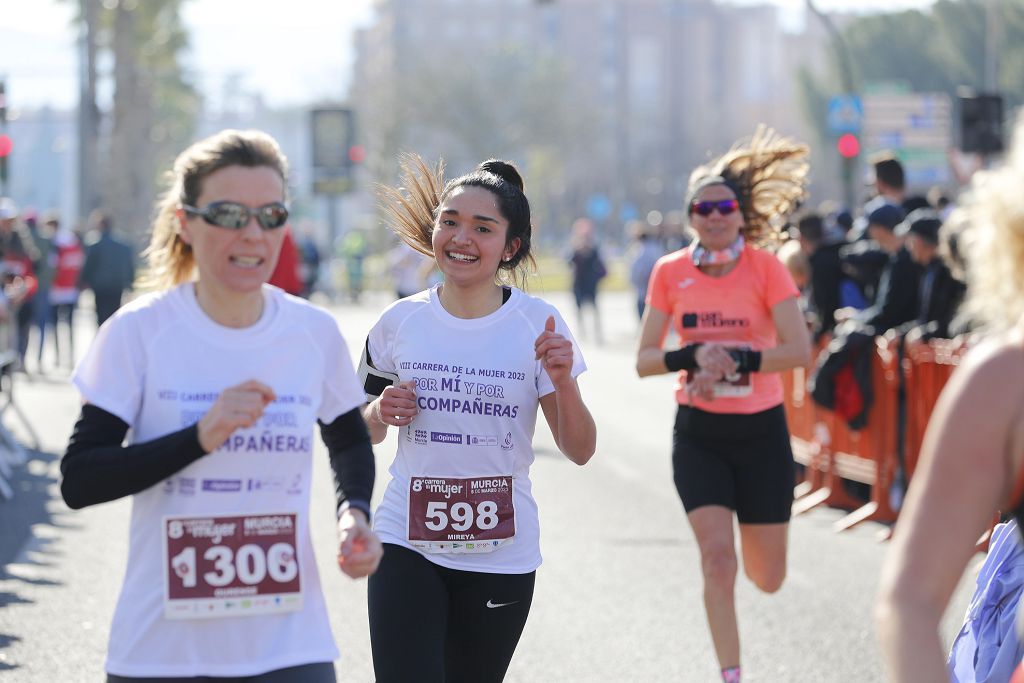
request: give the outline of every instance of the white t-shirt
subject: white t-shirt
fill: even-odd
[[[400,429],[398,452],[389,472],[392,477],[374,517],[374,527],[382,541],[424,552],[425,557],[439,565],[460,570],[513,574],[534,571],[541,563],[537,506],[532,494],[529,471],[534,459],[532,444],[540,398],[555,391],[549,377],[535,356],[534,343],[549,316],[555,316],[556,331],[574,342],[573,377],[587,369],[581,353],[556,308],[513,287],[510,298],[498,310],[482,318],[462,319],[452,316],[441,306],[436,287],[395,303],[385,310],[369,334],[366,347],[376,369],[397,375],[400,381],[416,380],[419,412],[410,425]],[[514,509],[514,537],[501,542],[484,539],[483,544],[496,546],[488,552],[480,552],[481,538],[464,524],[488,517],[487,494],[473,498],[459,510],[453,510],[454,500],[443,492],[411,511],[412,491],[421,492],[424,482],[450,487],[482,484],[506,491],[511,481],[510,501]],[[433,542],[429,552],[416,540],[413,526],[443,526],[441,543]]]
[[[106,670],[116,675],[140,677],[246,676],[295,665],[332,661],[338,657],[321,590],[309,530],[309,504],[315,419],[327,423],[365,402],[338,324],[325,312],[272,286],[264,286],[265,309],[258,323],[242,330],[222,327],[204,314],[195,298],[193,284],[138,298],[104,324],[71,378],[85,400],[129,423],[132,443],[146,442],[197,422],[224,389],[253,378],[270,386],[278,397],[255,427],[236,431],[223,446],[158,484],[133,496],[128,565],[112,625]],[[253,595],[251,585],[221,588],[216,600],[170,601],[180,556],[167,559],[176,546],[194,539],[199,551],[190,550],[193,568],[183,567],[179,583],[188,579],[205,581],[203,550],[213,552],[221,536],[202,532],[233,516],[238,529],[284,522],[292,534],[285,555],[234,547],[226,566],[218,565],[208,586],[224,585],[223,578],[271,574],[293,568],[289,612],[253,614],[274,600]],[[216,613],[218,617],[181,615],[184,609]],[[178,605],[178,617],[169,618],[170,604]],[[185,527],[166,518],[189,519]],[[183,527],[192,533],[181,539]]]

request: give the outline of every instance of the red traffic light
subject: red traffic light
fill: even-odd
[[[13,141],[7,134],[0,134],[0,158],[4,158],[8,156],[13,149]]]
[[[357,164],[365,161],[366,155],[365,148],[361,145],[357,144],[351,146],[348,151],[348,156],[350,161]]]
[[[838,153],[844,158],[850,159],[859,155],[860,151],[860,142],[856,135],[848,133],[839,137],[836,146]]]

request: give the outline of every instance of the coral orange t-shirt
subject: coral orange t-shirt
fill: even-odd
[[[771,253],[746,245],[733,269],[722,277],[712,277],[700,271],[692,261],[694,245],[662,257],[652,270],[646,304],[668,315],[682,345],[697,342],[715,342],[731,347],[761,350],[774,347],[778,339],[771,308],[780,302],[798,295],[798,290],[785,266]],[[712,402],[689,396],[685,390],[687,371],[681,371],[676,389],[677,402],[710,412],[752,414],[777,406],[783,402],[782,380],[777,373],[743,373],[716,385],[716,397]]]

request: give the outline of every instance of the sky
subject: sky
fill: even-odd
[[[347,87],[346,77],[352,62],[352,31],[371,22],[373,0],[286,0],[282,3],[261,3],[250,0],[187,0],[182,17],[191,37],[185,63],[195,76],[195,84],[214,103],[234,79],[243,91],[262,91],[274,105],[303,105],[341,99]],[[50,106],[61,109],[73,109],[77,101],[77,47],[73,20],[78,3],[73,0],[0,0],[0,77],[6,77],[9,108]],[[928,6],[932,0],[816,0],[823,11],[879,11]],[[791,26],[802,22],[805,0],[769,0],[781,8],[784,21]],[[766,0],[736,0],[745,4],[758,4]]]

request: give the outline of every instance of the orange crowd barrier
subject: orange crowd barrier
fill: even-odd
[[[822,504],[851,511],[833,526],[839,532],[865,521],[894,522],[899,514],[891,502],[891,492],[899,466],[899,389],[901,380],[905,387],[906,414],[903,440],[905,467],[905,481],[909,481],[929,416],[941,391],[965,349],[965,345],[957,341],[938,340],[908,344],[901,362],[897,341],[878,337],[871,358],[872,391],[874,395],[865,427],[859,430],[850,429],[846,421],[834,413],[815,404],[806,388],[811,369],[802,367],[783,373],[786,412],[789,423],[795,460],[805,466],[803,478],[796,484],[794,514],[801,514]],[[866,502],[848,492],[843,480],[860,482],[869,486],[870,496]]]

